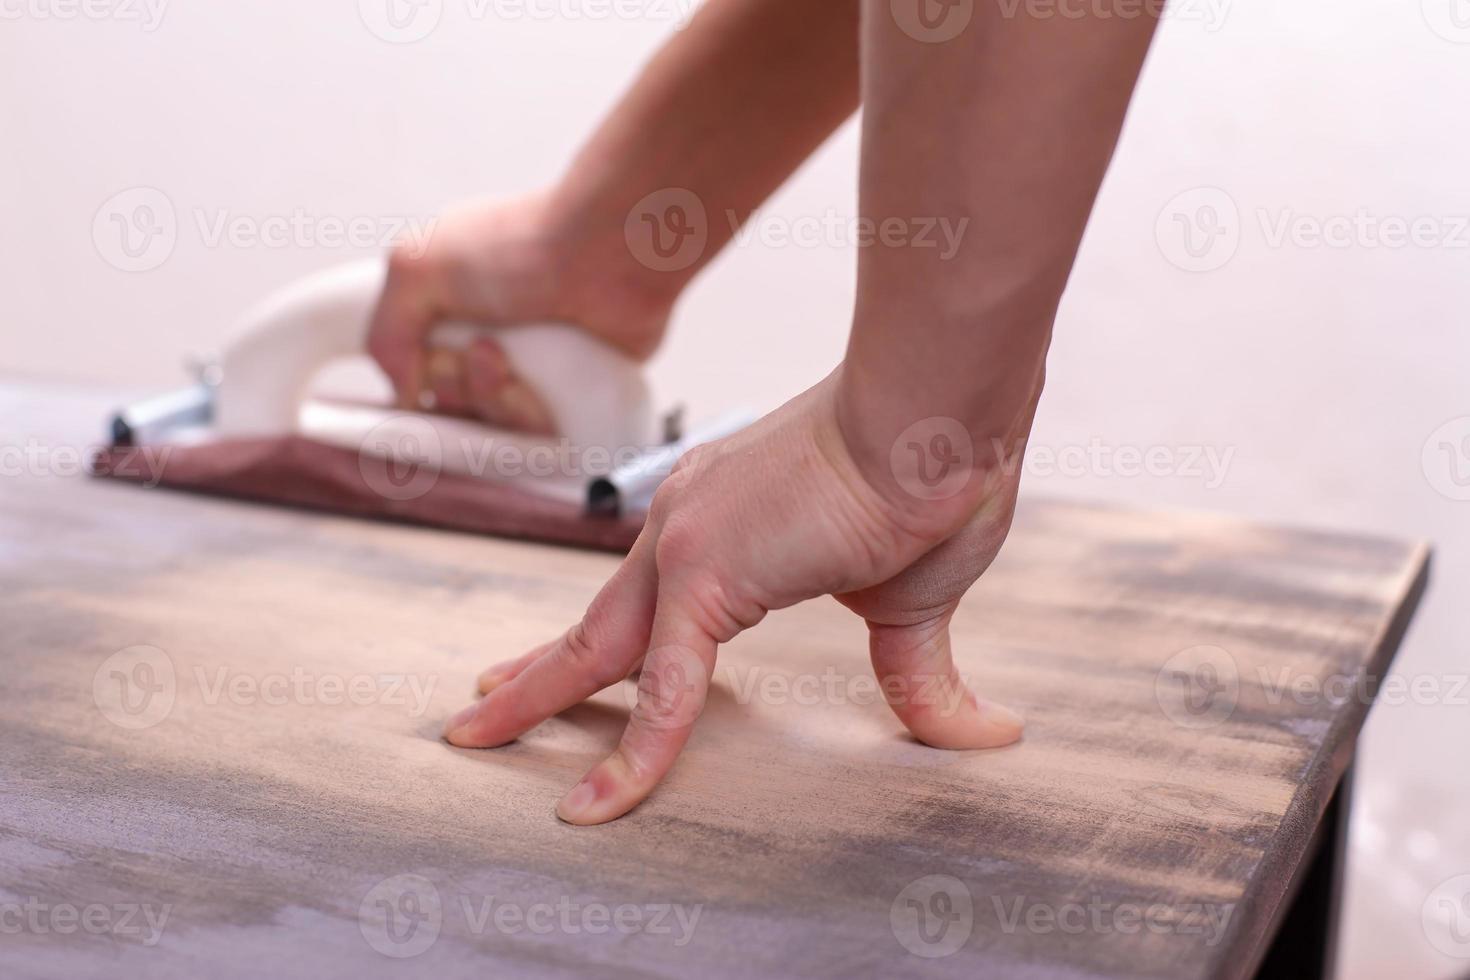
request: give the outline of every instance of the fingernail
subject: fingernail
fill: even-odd
[[[557,807],[557,814],[560,819],[569,822],[575,822],[580,818],[584,816],[586,811],[596,799],[597,795],[596,789],[590,779],[584,779],[560,801]]]
[[[993,702],[979,702],[978,706],[983,716],[984,716],[998,724],[1011,725],[1018,727],[1024,727],[1024,717],[1017,712],[1003,705]]]
[[[982,741],[989,747],[997,747],[1015,742],[1021,738],[1025,724],[1024,718],[1017,712],[999,703],[981,699],[977,702],[977,713],[980,731],[983,732]]]
[[[476,713],[479,707],[479,702],[471,705],[452,716],[446,723],[443,730],[445,739],[453,744],[460,744],[455,737],[459,730],[467,725]]]

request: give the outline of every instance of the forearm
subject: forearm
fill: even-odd
[[[553,194],[549,210],[553,227],[565,234],[571,259],[586,275],[675,293],[726,244],[742,221],[858,106],[858,0],[708,0],[688,25],[659,52],[578,155]],[[631,210],[650,194],[676,188],[692,192],[704,208],[706,241],[696,260],[677,270],[651,270],[630,253],[623,232]]]
[[[941,43],[922,43],[903,32],[890,13],[890,0],[864,0],[864,116],[860,208],[867,221],[947,222],[952,234],[963,229],[952,255],[941,248],[877,242],[861,250],[855,321],[845,362],[840,407],[845,435],[882,489],[902,495],[888,464],[894,440],[916,421],[937,416],[957,420],[971,436],[976,464],[983,467],[1025,435],[1039,390],[1054,316],[1156,22],[1152,17],[1003,17],[1004,5],[976,3],[972,21],[955,37]]]

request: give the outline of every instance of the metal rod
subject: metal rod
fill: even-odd
[[[183,426],[208,424],[213,414],[213,388],[204,382],[189,387],[149,398],[120,409],[111,419],[110,434],[112,444],[119,447],[134,446],[158,440],[170,430]]]
[[[756,415],[745,408],[723,414],[710,422],[692,429],[677,441],[649,450],[628,463],[618,467],[605,477],[592,481],[588,488],[587,509],[590,514],[612,516],[643,511],[647,509],[657,488],[667,477],[679,459],[700,445],[723,438],[746,427],[755,421]]]

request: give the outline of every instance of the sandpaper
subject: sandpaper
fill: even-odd
[[[243,440],[221,440],[195,445],[115,446],[99,451],[93,460],[93,474],[140,483],[371,518],[613,552],[627,552],[641,530],[644,515],[592,516],[576,505],[548,500],[493,481],[433,470],[417,464],[396,464],[295,435]]]

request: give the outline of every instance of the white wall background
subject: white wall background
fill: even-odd
[[[1181,0],[1159,38],[1061,316],[1034,447],[1204,446],[1234,454],[1220,484],[1186,471],[1159,477],[1031,472],[1027,491],[1236,512],[1254,517],[1425,538],[1437,543],[1435,583],[1397,664],[1401,675],[1432,678],[1446,692],[1468,672],[1463,599],[1470,586],[1470,501],[1455,500],[1457,475],[1470,475],[1470,442],[1420,458],[1429,436],[1452,419],[1451,442],[1470,434],[1470,229],[1461,226],[1470,209],[1470,5],[1462,0]],[[64,17],[66,0],[0,0],[0,371],[27,376],[165,385],[179,380],[183,355],[215,348],[242,307],[295,276],[357,253],[324,245],[211,244],[199,225],[224,218],[429,216],[458,197],[529,189],[552,176],[689,0],[648,0],[650,15],[635,19],[475,17],[475,0],[443,0],[438,28],[417,43],[389,44],[369,31],[354,0],[302,1],[100,0],[105,17]],[[1470,960],[1447,957],[1444,926],[1420,921],[1433,889],[1470,869],[1470,789],[1464,782],[1470,691],[1429,704],[1378,705],[1363,742],[1344,945],[1345,977],[1446,977],[1470,971]],[[737,402],[769,408],[822,375],[839,355],[850,312],[854,256],[844,247],[771,247],[757,239],[724,255],[686,298],[671,341],[652,366],[659,391],[703,414]],[[93,234],[94,216],[113,195],[139,186],[162,191],[179,219],[175,245],[157,269],[128,273],[109,265]],[[854,212],[856,136],[849,125],[768,205],[761,220],[786,223]],[[1198,259],[1212,271],[1192,271],[1176,215],[1199,218],[1199,204],[1215,205],[1227,231]],[[1356,219],[1338,246],[1311,244],[1312,221]],[[1425,219],[1419,244],[1385,246],[1397,220]],[[532,10],[578,9],[575,0],[528,0]],[[1297,232],[1278,241],[1283,219]]]

